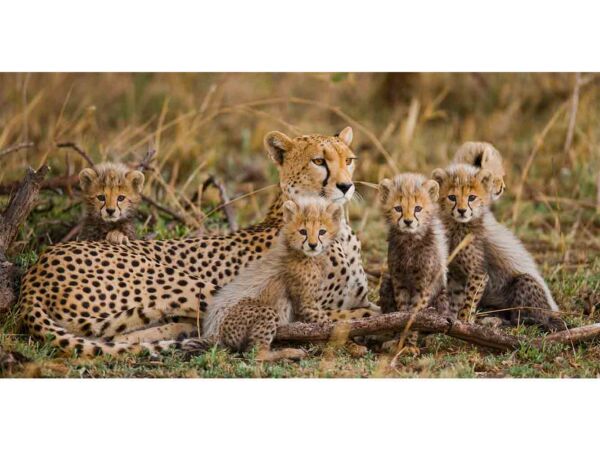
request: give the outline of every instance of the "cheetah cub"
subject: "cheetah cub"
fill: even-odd
[[[447,244],[444,229],[438,215],[438,201],[439,187],[436,181],[426,179],[423,175],[411,173],[403,173],[392,179],[385,179],[380,182],[379,189],[380,206],[388,224],[388,254],[389,278],[384,278],[380,292],[382,312],[386,313],[396,311],[418,311],[426,307],[435,307],[442,315],[446,313],[445,302]],[[408,338],[406,349],[414,354],[418,353],[417,332],[412,332]]]
[[[133,220],[141,199],[141,194],[144,182],[144,175],[140,171],[128,169],[125,165],[116,163],[104,163],[82,170],[79,175],[80,183],[84,198],[86,213],[79,239],[84,240],[105,240],[117,244],[125,243],[136,238]]]
[[[506,188],[504,180],[505,172],[502,157],[499,151],[492,145],[486,142],[466,142],[457,150],[451,163],[462,164],[466,164],[474,166],[478,168],[489,170],[493,176],[492,200],[496,200],[502,195]]]
[[[296,320],[321,323],[329,320],[328,313],[319,306],[318,299],[327,261],[326,249],[336,239],[340,226],[342,210],[338,205],[329,203],[322,199],[299,198],[295,200],[287,200],[283,206],[283,227],[274,246],[264,257],[250,265],[235,279],[219,291],[208,308],[203,323],[203,338],[236,351],[241,351],[256,346],[258,350],[257,360],[273,361],[285,358],[298,359],[306,355],[303,350],[290,348],[273,351],[270,347],[276,333],[277,326]]]
[[[465,164],[454,164],[445,169],[436,169],[431,176],[441,185],[439,202],[442,221],[446,229],[450,250],[455,249],[469,235],[473,236],[466,246],[459,251],[449,266],[448,279],[451,313],[463,321],[472,321],[475,310],[479,304],[494,309],[507,309],[512,323],[535,323],[552,330],[562,327],[562,322],[554,314],[558,308],[532,257],[517,237],[509,230],[497,222],[489,208],[495,186],[492,171]]]

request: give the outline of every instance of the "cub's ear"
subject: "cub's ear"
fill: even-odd
[[[381,204],[382,204],[386,203],[390,193],[393,186],[393,181],[387,178],[386,178],[382,180],[381,180],[378,187],[379,191],[379,200]]]
[[[80,186],[83,191],[87,191],[98,177],[97,173],[91,168],[87,168],[82,170],[79,174]]]
[[[345,128],[340,132],[338,134],[339,139],[343,141],[347,146],[350,146],[353,139],[353,132],[352,128],[349,126]]]
[[[481,169],[476,176],[477,179],[488,193],[492,193],[494,186],[494,178],[493,173],[486,169]]]
[[[283,164],[285,153],[293,148],[293,143],[291,139],[283,133],[277,131],[274,131],[267,133],[264,139],[264,144],[265,148],[268,152],[272,160],[279,166]]]
[[[436,202],[438,200],[439,196],[439,185],[437,181],[433,180],[427,180],[423,185],[423,186],[427,192],[432,202]]]
[[[446,171],[440,168],[436,168],[432,173],[432,177],[438,184],[438,188],[441,187],[447,178],[447,174]]]
[[[283,220],[287,223],[291,221],[298,212],[299,208],[295,202],[291,200],[287,200],[283,205]]]
[[[143,189],[145,178],[144,174],[141,172],[136,170],[132,170],[126,174],[126,178],[131,184],[133,188],[137,193],[141,193]]]
[[[331,215],[334,222],[339,222],[341,219],[343,210],[342,206],[335,203],[331,203],[326,209],[327,212]]]

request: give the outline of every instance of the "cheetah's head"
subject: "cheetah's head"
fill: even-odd
[[[440,187],[440,193],[439,204],[443,215],[451,217],[457,222],[466,223],[481,216],[491,201],[491,194],[494,186],[492,173],[486,169],[479,169],[471,165],[463,164],[455,164],[443,169],[435,169],[431,177],[437,181]]]
[[[473,165],[478,168],[489,170],[493,176],[493,187],[491,195],[493,201],[499,199],[506,189],[505,180],[504,182],[505,173],[501,153],[492,145],[485,142],[465,142],[457,151],[453,159],[454,163]]]
[[[104,163],[82,170],[79,175],[80,183],[86,205],[87,213],[98,219],[108,222],[115,222],[124,220],[134,215],[141,200],[141,194],[144,182],[144,176],[140,171],[131,170],[122,164]]]
[[[390,225],[397,228],[400,232],[405,233],[417,234],[425,231],[436,213],[439,190],[439,184],[433,180],[427,180],[423,175],[411,173],[403,173],[391,179],[383,179],[379,185],[379,200],[382,211]]]
[[[284,225],[282,229],[282,235],[289,247],[301,252],[310,257],[320,255],[338,235],[342,213],[342,207],[335,203],[331,203],[319,198],[297,197],[293,200],[287,200],[283,206],[283,215]]]
[[[352,181],[356,157],[350,147],[353,136],[351,127],[346,127],[337,136],[308,135],[291,138],[280,132],[274,131],[267,134],[264,140],[265,147],[278,167],[280,175],[280,185],[283,191],[288,196],[319,196],[333,202],[344,203],[352,198],[355,191],[355,187]]]

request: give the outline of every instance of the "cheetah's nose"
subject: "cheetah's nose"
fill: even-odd
[[[336,186],[344,195],[353,185],[352,183],[337,183]]]
[[[465,209],[460,208],[458,209],[457,210],[461,216],[464,216],[467,210]]]
[[[404,223],[408,226],[410,226],[413,222],[413,220],[408,219],[404,219]]]
[[[317,243],[310,243],[308,244],[311,249],[314,250],[316,249],[317,245]]]
[[[114,214],[115,210],[116,209],[111,208],[107,208],[106,211],[109,216],[112,216]]]

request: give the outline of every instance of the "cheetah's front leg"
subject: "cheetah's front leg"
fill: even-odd
[[[458,319],[461,321],[471,323],[474,321],[476,309],[482,297],[489,279],[489,275],[483,270],[477,270],[468,274],[464,289],[465,301],[458,313]]]
[[[107,238],[105,239],[114,244],[125,244],[129,243],[129,239],[125,234],[118,230],[113,230],[109,232],[108,232],[106,237]]]

